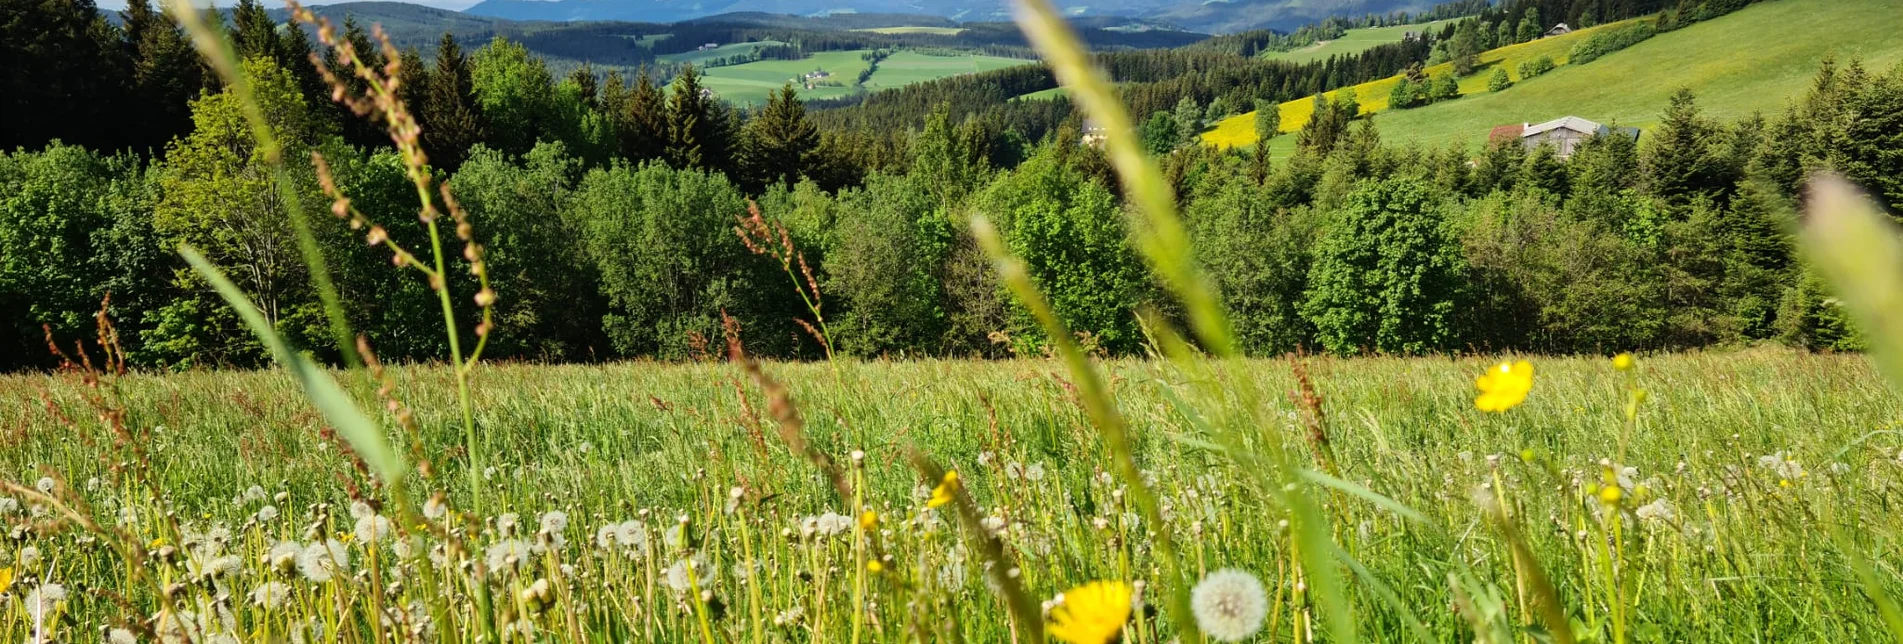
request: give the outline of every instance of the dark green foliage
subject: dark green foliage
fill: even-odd
[[[907,178],[873,174],[863,189],[841,192],[837,202],[835,244],[826,255],[827,280],[824,289],[844,300],[844,314],[836,319],[834,329],[840,350],[848,354],[866,356],[936,349],[946,328],[948,315],[936,269],[949,253],[950,227],[936,212],[938,206],[928,190]]]
[[[232,11],[231,38],[239,58],[267,57],[277,60],[282,50],[278,37],[275,23],[258,0],[239,0]]]
[[[1308,291],[1301,307],[1302,316],[1315,326],[1319,343],[1332,354],[1351,354],[1368,351],[1411,355],[1455,348],[1461,337],[1457,324],[1467,286],[1467,263],[1444,219],[1445,204],[1429,185],[1414,179],[1391,179],[1370,184],[1352,194],[1342,209],[1332,214],[1310,270]]]
[[[1152,114],[1143,124],[1139,133],[1145,149],[1153,155],[1163,155],[1176,148],[1179,142],[1179,129],[1174,118],[1167,112],[1159,111]]]
[[[1300,315],[1299,306],[1306,289],[1313,248],[1322,230],[1313,211],[1303,208],[1291,209],[1280,204],[1232,164],[1223,164],[1202,182],[1186,213],[1197,257],[1216,282],[1221,301],[1234,322],[1241,349],[1253,355],[1275,355],[1307,347],[1314,333],[1312,325]]]
[[[1546,29],[1540,20],[1538,8],[1530,8],[1523,16],[1518,24],[1516,35],[1516,42],[1528,42],[1539,38]]]
[[[1697,199],[1724,199],[1733,189],[1740,170],[1735,161],[1722,154],[1721,127],[1704,116],[1699,110],[1691,91],[1682,88],[1673,94],[1659,126],[1655,128],[1641,158],[1641,167],[1649,192],[1675,205],[1685,205]]]
[[[433,166],[452,172],[459,168],[472,148],[483,139],[483,120],[467,59],[453,36],[445,32],[436,51],[433,71],[429,74],[418,114],[422,129],[422,144]]]
[[[772,95],[767,105],[748,124],[745,130],[746,162],[749,176],[755,178],[754,189],[763,184],[790,186],[800,178],[819,142],[818,130],[806,117],[806,110],[789,82]]]

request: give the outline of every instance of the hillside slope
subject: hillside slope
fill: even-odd
[[[1776,0],[1658,36],[1585,65],[1567,65],[1498,93],[1486,92],[1487,68],[1461,81],[1462,98],[1410,110],[1387,111],[1386,100],[1396,78],[1361,84],[1355,88],[1364,112],[1372,112],[1384,140],[1441,145],[1457,141],[1477,146],[1494,125],[1543,121],[1567,115],[1643,128],[1654,125],[1670,94],[1680,87],[1692,89],[1706,113],[1725,119],[1778,110],[1804,89],[1824,58],[1861,59],[1868,68],[1885,68],[1903,62],[1903,31],[1897,30],[1903,0]],[[1520,60],[1546,53],[1560,62],[1584,31],[1563,37],[1546,39],[1490,51],[1482,59],[1484,65],[1504,65],[1511,72]],[[1207,143],[1226,146],[1254,144],[1253,112],[1226,120],[1204,136]],[[1284,132],[1297,130],[1306,122],[1312,102],[1306,98],[1281,105]],[[1295,137],[1283,136],[1272,142],[1278,155],[1285,155]]]

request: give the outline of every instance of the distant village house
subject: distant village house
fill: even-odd
[[[1083,125],[1083,130],[1081,141],[1084,145],[1091,146],[1098,146],[1102,144],[1106,138],[1107,131],[1104,126],[1094,121],[1086,119]]]
[[[1572,32],[1572,29],[1565,23],[1561,23],[1544,33],[1542,37],[1550,37],[1568,34]]]
[[[1504,125],[1493,127],[1489,134],[1489,142],[1494,144],[1517,139],[1529,152],[1543,145],[1552,145],[1560,158],[1569,158],[1580,143],[1595,136],[1622,135],[1636,140],[1641,132],[1636,128],[1607,126],[1575,116],[1568,116],[1537,124]]]

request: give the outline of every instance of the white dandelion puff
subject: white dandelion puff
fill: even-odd
[[[506,513],[497,517],[495,521],[495,526],[498,536],[505,538],[513,537],[519,524],[519,515],[515,513]]]
[[[314,542],[305,549],[299,560],[299,569],[306,579],[321,584],[329,581],[339,574],[349,572],[350,564],[350,556],[343,544],[334,539],[322,542]]]
[[[134,634],[129,630],[122,628],[113,628],[108,633],[106,639],[107,644],[136,644],[137,640]]]
[[[1198,624],[1209,637],[1222,642],[1241,642],[1259,631],[1267,612],[1267,603],[1263,586],[1253,574],[1235,569],[1221,569],[1206,576],[1192,591],[1191,607]]]
[[[250,597],[252,604],[267,610],[274,610],[283,606],[290,596],[291,589],[287,584],[276,581],[272,581],[260,585],[253,590]]]
[[[57,482],[52,477],[41,477],[36,483],[35,488],[42,493],[48,494],[52,493],[57,486]]]
[[[540,531],[554,535],[560,535],[568,525],[568,515],[564,512],[557,510],[542,514],[539,520]]]
[[[433,521],[443,519],[447,514],[448,508],[446,503],[440,495],[430,497],[423,506],[423,513],[426,518]]]
[[[41,558],[40,550],[36,547],[28,546],[20,549],[17,554],[17,560],[21,568],[28,569],[33,569],[38,568]]]
[[[1634,510],[1635,516],[1641,520],[1650,521],[1655,520],[1669,522],[1675,519],[1675,511],[1666,499],[1661,498],[1640,507]]]
[[[66,589],[62,585],[55,583],[47,583],[41,585],[26,595],[23,602],[30,620],[36,623],[44,621],[48,614],[56,610],[59,605],[65,601],[67,594]]]
[[[527,544],[519,540],[510,539],[499,542],[488,547],[485,553],[485,562],[491,571],[515,570],[526,566],[531,555],[531,550]]]
[[[279,511],[277,507],[273,505],[265,505],[258,510],[256,514],[257,520],[262,523],[269,523],[275,520],[279,515]]]
[[[276,571],[288,573],[298,566],[299,561],[303,554],[304,548],[295,541],[280,541],[270,548],[266,557],[267,565]]]
[[[353,532],[357,540],[369,547],[379,543],[390,535],[393,529],[391,521],[387,518],[380,515],[372,514],[358,518]]]

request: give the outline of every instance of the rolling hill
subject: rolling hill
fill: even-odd
[[[1350,29],[1340,38],[1322,41],[1312,45],[1284,52],[1268,52],[1261,55],[1264,59],[1301,63],[1323,60],[1333,56],[1357,54],[1380,45],[1398,42],[1409,32],[1422,32],[1443,27],[1448,21],[1442,21],[1397,26]]]
[[[802,17],[887,12],[923,14],[963,21],[1009,21],[1009,0],[485,0],[465,10],[471,14],[517,20],[675,22],[745,10]],[[1097,0],[1065,4],[1065,10],[1074,18],[1092,19],[1110,17],[1139,18],[1193,31],[1219,33],[1266,28],[1290,30],[1331,16],[1359,15],[1421,10],[1439,0]],[[905,25],[862,25],[868,27]]]
[[[1511,71],[1523,60],[1546,54],[1559,62],[1590,30],[1494,50],[1482,56],[1483,69],[1461,81],[1462,98],[1408,110],[1387,110],[1387,98],[1398,76],[1354,87],[1364,114],[1370,112],[1385,141],[1442,145],[1462,141],[1471,147],[1483,142],[1492,125],[1545,121],[1570,114],[1601,122],[1646,128],[1655,124],[1671,93],[1681,86],[1693,90],[1707,114],[1731,120],[1757,111],[1774,112],[1806,88],[1824,58],[1861,59],[1868,68],[1888,68],[1903,61],[1903,33],[1897,29],[1896,17],[1903,14],[1903,0],[1830,1],[1830,11],[1818,11],[1818,3],[1807,0],[1774,0],[1749,7],[1732,14],[1666,33],[1583,65],[1563,64],[1553,71],[1500,92],[1486,92],[1487,74],[1500,65]],[[1253,145],[1253,111],[1224,121],[1203,136],[1206,143],[1223,146]],[[1306,98],[1281,104],[1283,132],[1296,131],[1307,121],[1312,102]],[[1282,136],[1271,143],[1278,157],[1292,149],[1294,136]]]

